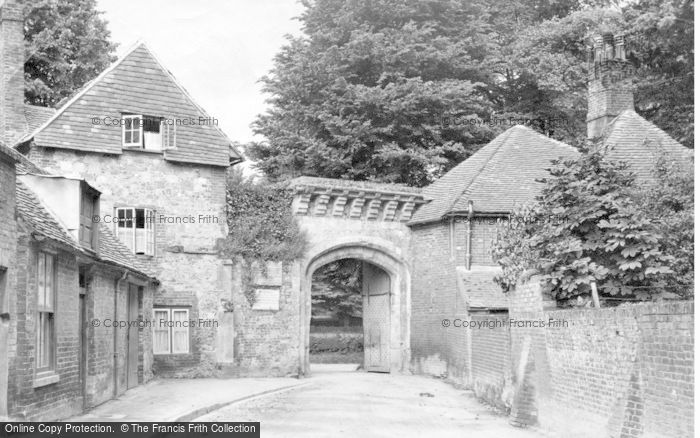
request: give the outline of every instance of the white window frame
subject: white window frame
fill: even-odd
[[[52,254],[40,250],[37,257],[37,302],[36,309],[37,313],[35,369],[37,373],[49,371],[54,371],[56,364],[56,322],[55,318],[57,289],[56,285],[57,275],[57,258]],[[48,321],[49,333],[43,333],[41,323],[44,318]],[[48,351],[44,355],[41,347],[43,342],[47,344]],[[48,281],[50,281],[50,297],[47,292],[48,288]],[[47,266],[49,261],[51,266]]]
[[[115,219],[115,235],[135,254],[137,254],[136,237],[136,210],[144,210],[144,228],[145,249],[142,254],[150,256],[155,256],[155,210],[149,208],[135,207],[116,207],[114,215]],[[120,210],[127,211],[131,211],[132,227],[120,227],[119,214]],[[130,242],[124,241],[121,235],[120,229],[131,229],[131,235]]]
[[[133,115],[122,115],[122,141],[123,147],[143,147],[143,128],[142,115]],[[132,129],[128,130],[131,132],[136,132],[133,128],[134,119],[138,121],[138,142],[133,142],[133,135],[132,138],[132,142],[127,143],[126,140],[126,122],[127,118],[131,120]]]
[[[167,313],[167,321],[174,322],[174,314],[182,312],[186,315],[183,321],[189,321],[189,309],[176,307],[172,308],[164,307],[153,308],[153,354],[163,355],[168,354],[189,354],[190,340],[189,326],[181,327],[170,326],[163,328],[160,322],[163,319],[156,316],[157,313]],[[156,347],[156,331],[167,331],[168,335],[168,343],[167,348],[158,350]],[[184,349],[180,350],[175,350],[175,344],[174,339],[176,331],[177,332],[185,333],[186,345]]]

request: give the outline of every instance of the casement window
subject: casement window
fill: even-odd
[[[135,148],[152,151],[158,151],[175,148],[175,126],[174,119],[166,119],[161,117],[142,115],[123,115],[123,147]]]
[[[56,293],[55,280],[55,258],[50,254],[39,252],[37,266],[37,309],[38,315],[37,319],[36,368],[37,371],[48,371],[54,369],[55,359],[55,297]]]
[[[98,249],[98,242],[99,228],[98,224],[94,223],[94,217],[99,215],[99,196],[97,192],[84,186],[81,197],[80,212],[80,223],[79,236],[80,244],[95,251]]]
[[[123,141],[123,147],[141,147],[143,144],[143,130],[142,115],[122,115]]]
[[[146,208],[139,208],[125,207],[116,209],[117,224],[116,225],[116,233],[118,237],[130,250],[136,254],[155,255],[155,234],[154,230],[155,220],[155,214],[154,210]]]
[[[189,310],[181,308],[153,308],[154,319],[153,326],[153,354],[184,354],[189,353]]]

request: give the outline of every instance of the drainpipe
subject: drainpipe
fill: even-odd
[[[116,398],[118,394],[118,353],[117,346],[118,336],[117,328],[113,326],[113,398]],[[128,270],[125,270],[123,275],[119,279],[115,280],[114,303],[114,312],[113,323],[117,321],[118,315],[118,296],[120,284],[127,278],[128,274]]]
[[[468,212],[466,228],[466,269],[470,271],[471,265],[471,241],[472,229],[473,207],[473,201],[469,200],[468,203]]]

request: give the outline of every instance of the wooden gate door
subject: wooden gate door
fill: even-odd
[[[138,357],[139,335],[139,330],[138,325],[134,322],[138,321],[139,295],[139,291],[137,286],[131,284],[129,285],[128,308],[128,319],[131,325],[128,329],[128,335],[127,343],[128,347],[127,362],[127,388],[131,388],[138,385]]]
[[[363,263],[363,317],[364,339],[364,354],[365,370],[375,372],[390,372],[390,314],[391,284],[389,275],[382,269],[368,263]]]

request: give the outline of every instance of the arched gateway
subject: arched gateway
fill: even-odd
[[[300,284],[302,297],[300,333],[301,343],[299,357],[302,373],[307,374],[309,370],[309,335],[311,315],[311,292],[312,276],[318,268],[337,260],[351,258],[363,261],[363,306],[365,341],[365,368],[370,371],[394,372],[407,371],[410,363],[410,298],[411,278],[408,260],[410,233],[406,223],[423,200],[419,189],[396,185],[306,177],[291,180],[290,186],[295,192],[293,211],[309,238],[310,246],[302,263]]]

